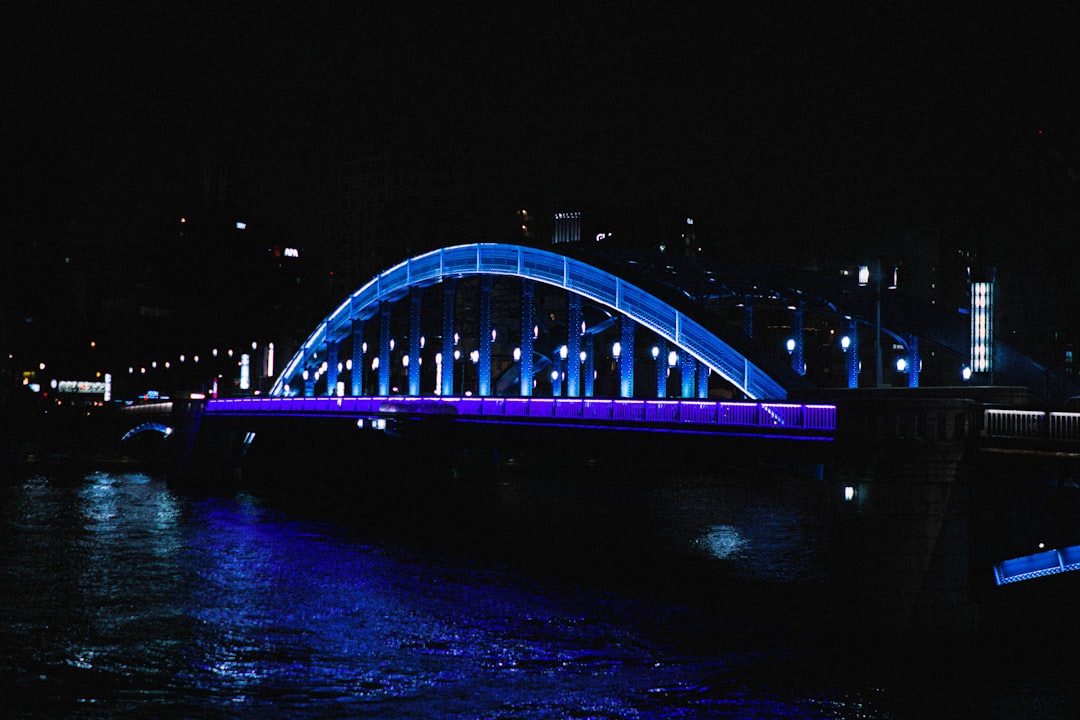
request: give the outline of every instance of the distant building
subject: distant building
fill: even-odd
[[[696,255],[703,251],[694,217],[664,209],[646,208],[624,208],[605,206],[586,206],[579,208],[559,210],[553,213],[552,245],[587,244],[607,249],[672,253],[682,255]]]
[[[398,152],[385,152],[344,157],[338,164],[336,186],[331,193],[335,201],[329,209],[328,226],[335,230],[322,252],[333,272],[336,286],[355,288],[387,267],[408,258],[436,248],[476,240],[468,233],[472,223],[469,217],[464,178],[455,168],[439,164],[425,157]]]

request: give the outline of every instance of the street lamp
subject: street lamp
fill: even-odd
[[[881,270],[880,260],[875,260],[869,265],[860,265],[858,273],[858,284],[864,287],[872,282],[874,286],[875,296],[875,330],[874,337],[875,359],[875,386],[880,387],[883,383],[882,351],[881,346],[881,287],[884,276]],[[894,267],[891,274],[889,289],[895,289],[898,285],[898,269]]]

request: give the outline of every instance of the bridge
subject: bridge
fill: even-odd
[[[761,284],[752,292],[688,291],[685,271],[664,267],[664,283],[641,271],[637,260],[614,260],[607,268],[541,249],[495,244],[449,247],[412,258],[376,276],[333,309],[298,348],[265,396],[217,398],[183,406],[184,432],[169,434],[168,412],[138,417],[138,435],[188,438],[187,455],[201,468],[235,462],[272,476],[291,463],[307,476],[331,475],[338,464],[409,466],[415,470],[490,473],[509,447],[542,454],[610,444],[667,462],[724,456],[802,464],[835,503],[837,523],[852,530],[845,552],[864,571],[859,598],[895,598],[897,615],[964,613],[984,580],[1005,585],[1074,569],[1075,541],[1057,520],[1051,533],[1043,518],[1017,517],[1008,535],[977,521],[984,514],[1015,515],[1015,486],[1031,473],[1015,466],[1036,456],[1041,472],[1062,482],[1025,489],[1033,508],[1073,491],[1080,452],[1080,415],[1032,409],[1030,387],[920,387],[920,348],[954,346],[951,362],[965,355],[970,337],[925,320],[914,324],[927,333],[901,332],[825,298],[823,286],[791,295]],[[868,332],[894,338],[910,364],[901,387],[880,388],[862,379],[859,353]],[[814,389],[807,372],[811,336],[830,339],[841,363],[838,386]],[[753,307],[767,307],[773,318],[763,329]]]

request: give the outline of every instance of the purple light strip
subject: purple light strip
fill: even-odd
[[[206,402],[205,412],[209,414],[255,416],[278,415],[302,416],[397,415],[452,415],[461,420],[493,422],[501,418],[520,424],[524,418],[544,418],[546,426],[560,420],[578,427],[612,428],[662,424],[680,425],[687,429],[664,427],[665,432],[710,432],[709,427],[733,427],[819,431],[828,433],[836,430],[836,407],[832,405],[804,405],[783,403],[702,401],[698,400],[655,400],[567,398],[427,397],[393,396],[389,397],[313,397],[212,399]],[[610,425],[584,425],[582,421],[594,423],[610,422]]]

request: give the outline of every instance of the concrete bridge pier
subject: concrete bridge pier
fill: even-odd
[[[838,460],[832,469],[837,510],[833,558],[833,604],[842,621],[881,630],[912,631],[971,631],[977,626],[978,608],[972,594],[971,540],[972,484],[969,472],[974,403],[961,399],[895,399],[879,398],[838,403],[838,426],[848,430],[838,439]]]

